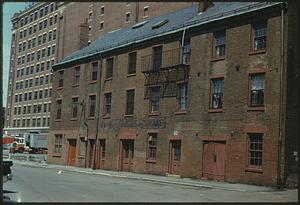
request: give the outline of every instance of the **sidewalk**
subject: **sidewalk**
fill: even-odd
[[[276,191],[276,189],[269,187],[251,185],[234,183],[222,182],[213,181],[197,179],[184,178],[170,177],[154,175],[147,174],[143,174],[128,172],[123,172],[103,170],[93,170],[90,168],[85,168],[65,166],[52,164],[40,163],[28,161],[13,160],[13,164],[18,164],[24,166],[38,167],[52,169],[57,169],[60,173],[67,172],[75,172],[79,173],[99,175],[111,177],[124,178],[138,180],[142,180],[157,183],[161,183],[170,184],[200,188],[211,188],[216,189],[236,191],[245,192],[267,192]]]

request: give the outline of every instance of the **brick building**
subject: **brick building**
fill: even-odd
[[[299,124],[299,38],[299,7],[294,3],[239,2],[229,3],[215,2],[195,4],[109,33],[97,39],[88,46],[73,53],[54,65],[51,123],[48,141],[49,147],[48,162],[74,166],[165,175],[172,174],[188,177],[230,181],[281,187],[292,179],[298,177],[297,173]]]
[[[150,16],[155,16],[179,8],[193,4],[190,2],[176,3],[170,3],[162,2],[158,3],[144,2],[133,2],[129,3],[117,2],[94,2],[90,3],[74,2],[38,2],[14,15],[12,19],[13,26],[12,31],[11,53],[6,117],[4,130],[10,135],[15,136],[21,136],[26,132],[33,130],[48,133],[50,120],[52,81],[52,74],[51,69],[53,64],[58,62],[71,53],[86,46],[92,41],[98,37],[110,31],[118,29],[146,19]],[[138,17],[139,10],[145,9],[144,17]],[[99,29],[99,22],[105,22],[103,28]]]

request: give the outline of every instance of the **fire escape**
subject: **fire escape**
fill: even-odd
[[[144,82],[145,89],[145,98],[150,98],[150,88],[159,86],[161,91],[160,96],[161,98],[166,97],[176,97],[177,91],[177,82],[186,82],[188,81],[190,65],[189,64],[190,52],[190,48],[189,44],[186,46],[177,48],[165,51],[162,51],[162,47],[153,48],[153,53],[150,55],[142,56],[141,63],[142,63],[141,68],[143,73],[145,77],[145,84]]]

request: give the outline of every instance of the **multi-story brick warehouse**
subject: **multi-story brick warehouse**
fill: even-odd
[[[59,61],[69,54],[87,45],[92,40],[110,31],[142,21],[150,16],[156,16],[162,13],[193,4],[190,2],[176,3],[170,3],[162,2],[154,4],[150,2],[135,2],[130,3],[116,2],[102,2],[82,3],[76,2],[70,3],[64,2],[42,2],[34,4],[25,10],[15,14],[12,19],[13,27],[9,81],[9,85],[7,101],[7,113],[5,123],[5,131],[10,135],[19,136],[26,132],[33,130],[48,133],[50,118],[52,79],[51,67],[54,63]],[[139,9],[136,8],[144,9],[146,14],[137,19]],[[103,25],[102,29],[97,25],[100,21]],[[129,13],[129,19],[126,18]],[[121,13],[119,9],[123,9]]]
[[[299,7],[294,3],[220,3],[194,5],[106,34],[86,47],[68,56],[54,66],[51,123],[48,141],[49,145],[48,162],[75,166],[166,175],[166,173],[189,177],[213,179],[276,186],[282,186],[293,173],[297,178],[299,106],[299,42]]]

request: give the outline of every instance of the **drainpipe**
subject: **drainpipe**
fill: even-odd
[[[285,43],[284,39],[285,18],[284,19],[285,11],[285,5],[286,7],[285,1],[281,6],[281,32],[280,61],[280,90],[279,109],[279,136],[277,148],[277,180],[276,185],[277,189],[282,189],[283,187],[283,181],[281,175],[281,153],[282,149],[283,127],[283,115],[284,111],[283,102],[283,96],[282,96],[285,92],[283,84],[283,76],[285,67],[284,66],[284,49]]]
[[[93,170],[97,169],[96,168],[96,152],[98,136],[99,129],[100,123],[100,119],[101,97],[100,99],[101,93],[101,81],[102,73],[101,75],[102,71],[102,57],[100,53],[99,73],[99,77],[98,92],[98,106],[97,113],[96,128],[96,132],[95,143],[93,153],[94,151],[93,156]]]
[[[85,169],[87,166],[87,153],[88,139],[88,125],[86,121],[85,120],[84,125],[86,126],[86,130],[85,145],[86,146],[85,153]]]
[[[186,28],[184,28],[182,38],[181,45],[183,49],[184,44],[184,40],[185,36]]]

